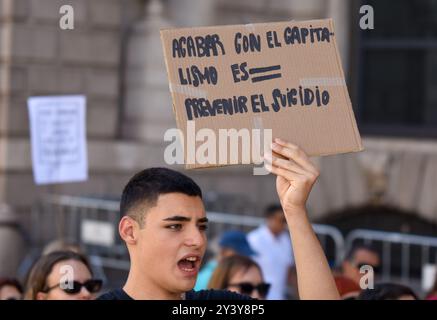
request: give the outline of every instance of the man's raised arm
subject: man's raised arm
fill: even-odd
[[[272,150],[287,159],[283,159],[273,156],[265,155],[265,165],[267,170],[277,175],[276,183],[276,187],[289,229],[294,253],[297,273],[298,287],[300,299],[339,299],[339,295],[335,284],[334,279],[325,255],[308,219],[306,209],[306,202],[311,190],[319,175],[319,171],[310,161],[307,155],[298,147],[290,143],[276,139],[272,146]]]

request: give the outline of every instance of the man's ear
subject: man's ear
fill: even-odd
[[[128,244],[132,245],[136,244],[139,226],[137,222],[132,218],[128,216],[123,216],[119,224],[119,233],[122,239]]]

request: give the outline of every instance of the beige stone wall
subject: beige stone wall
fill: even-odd
[[[11,20],[5,17],[2,24],[10,24],[12,29],[12,44],[9,68],[11,85],[8,134],[14,136],[28,136],[28,127],[26,103],[27,96],[36,95],[69,94],[85,93],[88,98],[89,111],[87,115],[89,138],[114,138],[116,123],[118,87],[118,69],[120,46],[120,3],[116,0],[103,1],[99,0],[92,1],[80,0],[74,2],[75,14],[75,30],[67,31],[59,29],[59,9],[63,1],[49,0],[25,1],[14,1],[14,18]]]
[[[15,206],[28,207],[42,194],[49,191],[56,192],[64,189],[60,186],[38,187],[33,185],[30,162],[29,130],[26,100],[29,96],[75,94],[85,94],[87,98],[87,137],[90,142],[90,157],[97,153],[93,150],[103,144],[112,149],[113,141],[117,138],[118,130],[120,63],[120,57],[122,37],[122,14],[131,19],[136,19],[137,9],[142,4],[135,0],[92,0],[75,0],[73,5],[75,16],[75,30],[61,30],[59,26],[59,9],[66,1],[54,0],[2,0],[0,7],[1,38],[0,67],[2,78],[0,96],[3,102],[1,108],[1,117],[0,145],[8,152],[1,152],[0,173],[4,182],[3,199]],[[103,185],[104,170],[90,172],[91,178],[88,183],[71,185],[66,188],[79,193],[83,190],[93,193],[94,185]],[[6,29],[10,34],[10,41],[6,33]],[[102,188],[97,188],[97,192],[103,192]],[[125,10],[124,5],[130,8]]]

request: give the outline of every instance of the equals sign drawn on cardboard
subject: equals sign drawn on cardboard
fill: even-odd
[[[281,66],[279,65],[275,65],[273,66],[254,68],[249,69],[249,73],[252,75],[257,75],[251,79],[253,83],[272,79],[279,78],[281,77],[281,73],[275,73],[263,75],[259,75],[260,74],[267,73],[271,71],[280,70],[281,70]]]

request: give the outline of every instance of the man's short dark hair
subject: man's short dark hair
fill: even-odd
[[[264,216],[267,218],[269,218],[273,216],[276,212],[280,211],[282,212],[283,210],[281,206],[282,205],[276,204],[272,204],[268,206],[267,206],[264,212]]]
[[[373,253],[377,255],[378,257],[380,256],[378,251],[373,245],[369,244],[356,244],[349,250],[345,257],[345,260],[350,261],[352,262],[354,259],[357,251],[362,250],[368,251]]]
[[[121,215],[128,215],[133,218],[142,226],[144,222],[144,209],[152,207],[156,205],[159,196],[163,194],[174,193],[181,193],[190,196],[197,196],[202,198],[202,193],[200,187],[189,177],[179,172],[165,168],[148,168],[134,175],[127,184],[123,191],[120,203],[120,211]],[[141,210],[135,210],[139,205],[144,206]]]

